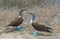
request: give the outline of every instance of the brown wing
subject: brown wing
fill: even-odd
[[[44,25],[40,24],[36,22],[33,22],[32,25],[36,30],[41,31],[52,32],[50,31],[48,30],[53,28],[50,28]]]
[[[23,19],[22,18],[18,18],[17,20],[11,22],[8,26],[16,26],[20,25],[23,21]]]

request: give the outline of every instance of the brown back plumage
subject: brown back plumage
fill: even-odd
[[[12,27],[20,25],[23,21],[23,19],[21,18],[19,18],[11,22],[8,26],[14,26]]]
[[[48,29],[53,29],[48,27],[47,27],[44,25],[40,24],[36,22],[33,22],[32,25],[35,29],[39,31],[43,31],[53,33]]]

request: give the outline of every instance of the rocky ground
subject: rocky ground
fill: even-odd
[[[35,21],[40,22],[38,23],[43,24],[47,26],[51,27],[55,29],[53,32],[53,33],[50,34],[45,32],[41,32],[41,31],[38,33],[42,34],[36,37],[35,37],[31,34],[35,31],[37,31],[29,24],[30,16],[31,15],[25,14],[26,12],[24,14],[24,19],[25,19],[23,23],[24,24],[19,25],[21,26],[25,29],[22,31],[17,31],[5,33],[9,30],[6,29],[4,32],[4,29],[2,27],[7,25],[13,20],[19,16],[19,12],[18,14],[19,10],[20,9],[15,8],[7,9],[3,11],[0,11],[0,27],[1,25],[0,29],[1,27],[0,32],[0,39],[60,39],[60,26],[59,28],[60,24],[60,4],[57,4],[53,6],[47,6],[43,8],[35,7],[31,8],[33,7],[29,8],[24,8],[27,9],[27,12],[32,12],[36,14],[36,18]],[[2,32],[2,33],[1,34],[1,32]]]

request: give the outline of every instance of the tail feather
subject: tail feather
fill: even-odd
[[[45,31],[51,33],[53,32],[49,30],[48,30]]]
[[[0,27],[0,29],[8,27],[9,26],[3,26],[5,27]]]
[[[45,27],[49,30],[56,30],[54,29],[49,27]]]
[[[50,29],[51,29],[53,28],[47,27],[45,28]]]
[[[49,27],[45,27],[47,28],[46,32],[52,33],[53,29],[54,31],[55,29]]]
[[[4,27],[10,27],[8,26],[10,25],[6,26]]]

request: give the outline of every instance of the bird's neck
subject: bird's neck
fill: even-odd
[[[23,14],[22,16],[23,12],[24,11],[20,11],[19,14],[19,18],[23,17]]]
[[[32,24],[34,22],[34,18],[32,17],[31,16],[30,24]]]
[[[32,22],[34,21],[30,20],[30,24],[34,23]]]
[[[22,18],[22,16],[19,16],[19,18]]]

